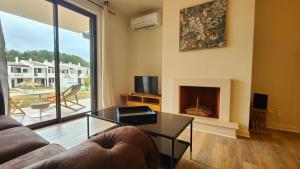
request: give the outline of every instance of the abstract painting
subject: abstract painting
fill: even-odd
[[[179,47],[180,51],[186,51],[198,49],[211,48],[222,47],[226,46],[226,37],[225,33],[226,25],[227,0],[215,0],[210,2],[195,6],[183,9],[180,12],[180,40]]]

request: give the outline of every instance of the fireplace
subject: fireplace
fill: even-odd
[[[218,79],[196,78],[175,78],[173,85],[173,113],[179,113],[185,115],[191,114],[195,117],[194,124],[194,129],[205,132],[208,132],[225,136],[236,138],[236,132],[239,127],[237,123],[230,121],[231,80],[232,79]],[[201,116],[196,114],[201,114],[203,110],[213,112],[208,116]],[[199,109],[199,107],[201,111],[194,111]]]
[[[220,88],[216,87],[209,87],[189,86],[180,86],[180,90],[179,109],[180,113],[185,114],[200,116],[215,118],[219,119],[220,103]]]

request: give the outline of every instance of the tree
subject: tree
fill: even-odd
[[[19,51],[15,50],[10,50],[6,52],[6,56],[8,61],[11,62],[15,61],[15,57],[17,56],[20,57],[21,55],[21,53]]]
[[[29,60],[30,58],[34,61],[42,62],[46,61],[46,60],[50,62],[54,60],[54,52],[45,50],[35,50],[22,52],[15,50],[10,50],[6,52],[7,59],[10,63],[11,62],[15,61],[15,57],[19,57],[19,60]],[[84,67],[89,67],[90,63],[84,60],[80,57],[75,55],[72,55],[64,53],[60,53],[60,61],[66,63],[78,64],[79,63]]]
[[[90,78],[91,77],[87,76],[84,78],[84,82],[85,90],[89,90],[90,88]]]

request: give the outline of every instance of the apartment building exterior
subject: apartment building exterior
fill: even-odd
[[[11,88],[22,87],[23,82],[34,83],[38,84],[45,87],[50,87],[55,85],[55,71],[54,62],[44,61],[43,63],[36,61],[31,60],[33,59],[25,60],[20,60],[16,57],[14,62],[8,62],[8,75],[9,87]],[[80,64],[64,63],[60,63],[60,79],[62,79],[60,82],[62,88],[66,88],[72,85],[78,84],[83,86],[84,82],[84,79],[90,76],[90,68],[81,66]]]

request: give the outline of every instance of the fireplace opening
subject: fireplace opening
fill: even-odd
[[[180,113],[185,114],[200,116],[215,118],[219,118],[220,96],[220,88],[212,87],[211,87],[180,86]]]

